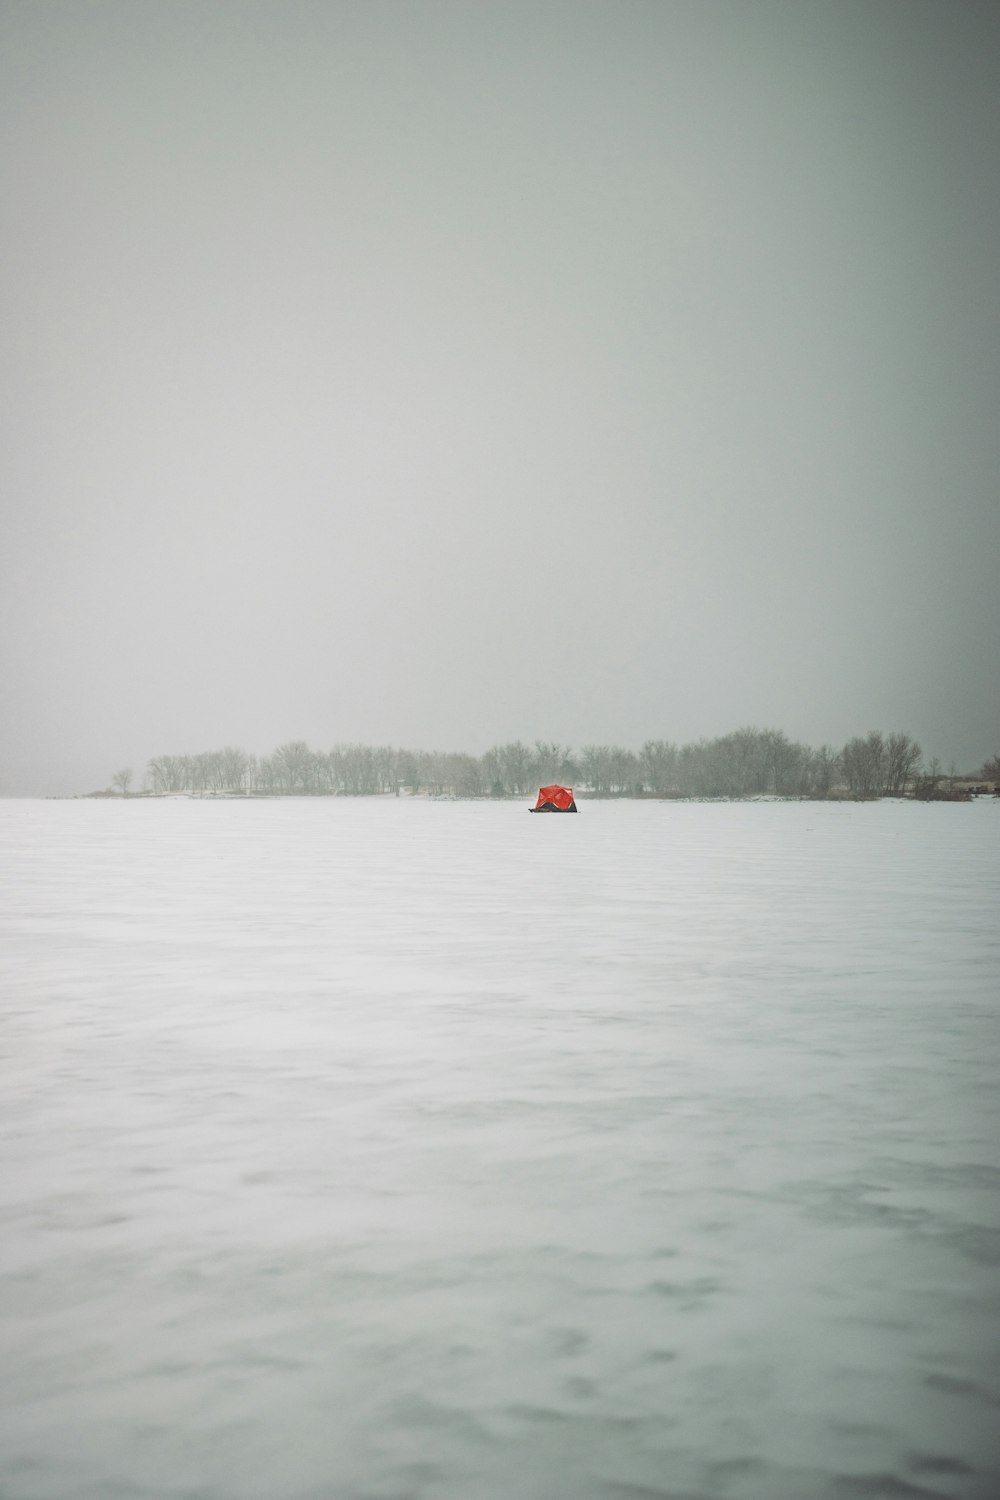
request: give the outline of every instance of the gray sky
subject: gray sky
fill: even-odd
[[[474,751],[516,736],[585,741],[698,738],[754,721],[818,744],[874,728],[911,730],[930,753],[972,767],[1000,749],[999,255],[1000,6],[968,0],[506,3],[185,3],[5,2],[0,7],[3,323],[0,793],[75,791],[106,785],[116,767],[234,741],[259,752],[296,736],[322,748],[344,738]]]

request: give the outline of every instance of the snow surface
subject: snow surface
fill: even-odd
[[[867,1496],[995,1497],[1000,1492],[999,805],[586,803],[577,818],[534,818],[519,804],[338,801],[0,802],[0,968],[3,1058],[0,1109],[0,1492],[5,1500],[331,1500],[577,1500],[653,1496],[820,1500]]]

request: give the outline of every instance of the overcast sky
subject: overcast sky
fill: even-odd
[[[678,0],[272,3],[5,0],[0,9],[3,318],[0,793],[85,791],[152,756],[238,744],[260,753],[299,736],[320,749],[345,739],[472,751],[517,736],[583,742],[698,738],[756,722],[819,745],[874,728],[911,730],[930,754],[971,767],[1000,750],[1000,328],[1000,7],[991,0]]]

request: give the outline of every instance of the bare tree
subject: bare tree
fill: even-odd
[[[641,774],[637,757],[632,751],[620,746],[613,746],[609,766],[610,789],[617,794],[625,794],[635,789],[637,785],[641,786]]]
[[[764,731],[761,736],[762,757],[764,774],[760,790],[777,795],[793,796],[802,794],[808,752],[804,746],[790,740],[780,731]]]
[[[448,760],[446,753],[436,752],[419,752],[417,756],[419,782],[431,796],[443,796],[450,787]]]
[[[335,747],[342,787],[345,793],[356,796],[374,794],[379,788],[379,772],[376,751],[363,744],[353,743]]]
[[[122,796],[127,796],[129,787],[133,778],[133,772],[131,768],[124,768],[114,773],[112,780],[112,786],[116,788]]]
[[[759,731],[755,726],[746,726],[710,744],[709,753],[714,764],[717,793],[729,796],[741,797],[769,790],[770,758],[769,731]]]
[[[398,781],[399,786],[408,786],[413,794],[419,790],[419,778],[418,757],[413,751],[405,750],[394,751],[395,768],[394,773]]]
[[[640,772],[644,785],[652,792],[661,794],[674,790],[677,781],[678,761],[677,747],[668,741],[660,740],[654,740],[645,742],[640,752]]]
[[[148,770],[152,780],[154,793],[163,793],[172,789],[169,785],[169,773],[167,763],[170,757],[160,756],[150,760],[148,764]]]
[[[373,751],[375,773],[379,788],[383,792],[388,792],[398,796],[400,783],[397,752],[390,746],[379,746]]]
[[[684,796],[707,796],[708,769],[706,752],[708,747],[706,741],[684,744],[678,752],[678,787]]]
[[[240,747],[226,746],[218,755],[220,789],[231,791],[245,790],[245,780],[251,759]]]
[[[934,799],[943,776],[940,759],[934,756],[926,770],[918,770],[914,776],[914,796],[919,800],[930,800]]]
[[[271,758],[278,789],[292,793],[308,793],[314,790],[316,775],[316,757],[304,741],[292,741],[278,747]]]
[[[507,794],[504,782],[504,774],[502,760],[499,746],[493,746],[488,749],[481,758],[481,765],[483,782],[489,796],[495,798],[502,798]]]
[[[508,795],[525,796],[535,784],[536,762],[531,749],[520,740],[503,745],[493,747],[483,759],[485,780],[492,789],[492,795],[504,796]]]
[[[554,742],[547,742],[536,740],[534,748],[534,759],[533,780],[540,786],[554,782],[570,783],[574,780],[576,769],[573,763],[570,746]]]
[[[471,755],[458,753],[447,757],[447,768],[452,789],[457,797],[480,798],[484,792],[484,774],[481,760]]]
[[[579,758],[580,773],[583,781],[593,792],[599,795],[607,793],[610,789],[611,783],[613,748],[606,745],[587,745],[582,748]]]
[[[841,760],[846,781],[851,792],[858,797],[876,797],[882,795],[885,783],[886,763],[885,739],[879,731],[871,731],[867,736],[854,738],[842,749]]]
[[[901,795],[921,760],[921,749],[918,743],[906,733],[894,733],[889,735],[886,744],[886,763],[885,790],[888,795]]]
[[[827,798],[840,769],[839,755],[830,747],[825,745],[813,752],[810,762],[810,791],[813,796]]]

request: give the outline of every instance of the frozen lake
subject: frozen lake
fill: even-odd
[[[4,1500],[857,1500],[882,1496],[996,1500],[1000,1485],[1000,800],[969,805],[582,803],[580,817],[530,818],[522,805],[381,801],[0,802],[0,1273],[0,1494]]]

